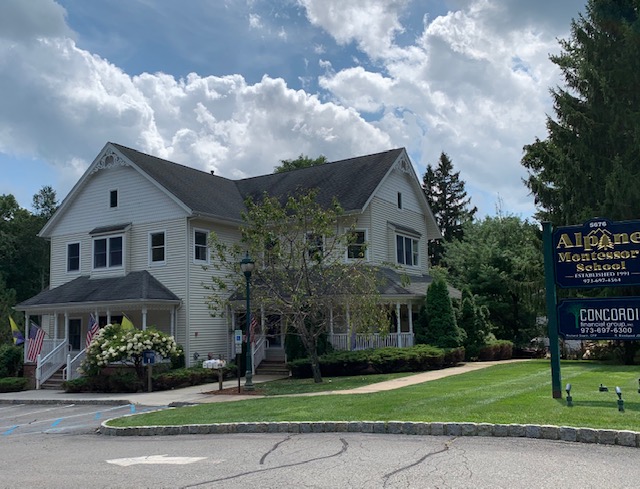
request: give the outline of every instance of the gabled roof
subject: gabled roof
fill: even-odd
[[[301,169],[249,178],[237,181],[237,185],[244,198],[250,197],[255,200],[259,199],[264,191],[283,200],[301,190],[318,188],[318,203],[322,206],[329,206],[335,196],[345,212],[364,210],[371,196],[398,159],[404,154],[404,149],[394,149],[380,153],[352,158]]]
[[[68,207],[74,196],[88,179],[92,168],[99,164],[101,156],[114,151],[123,157],[136,169],[181,206],[188,214],[233,222],[241,222],[245,209],[244,201],[249,197],[258,200],[265,191],[283,200],[301,191],[313,189],[318,189],[318,204],[329,207],[335,197],[345,212],[361,212],[365,210],[377,190],[398,162],[402,161],[406,166],[410,166],[406,152],[403,148],[327,163],[313,167],[237,180],[233,180],[175,163],[114,143],[107,143],[100,155],[65,199],[58,210],[40,233],[44,237]],[[428,228],[436,238],[440,236],[432,212],[423,198]],[[421,193],[419,182],[414,178],[417,192]]]
[[[108,303],[112,305],[116,303],[164,303],[175,304],[180,303],[180,299],[147,271],[139,271],[130,273],[123,277],[92,279],[87,276],[82,276],[53,289],[45,290],[33,297],[17,305],[15,309],[23,311],[61,306],[68,307],[75,305]]]

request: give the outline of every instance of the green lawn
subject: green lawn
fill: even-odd
[[[309,397],[272,397],[233,402],[204,404],[116,419],[109,422],[110,426],[135,426],[201,424],[221,422],[306,421],[344,421],[357,420],[380,421],[391,420],[408,421],[516,423],[619,429],[640,431],[640,396],[638,389],[639,366],[614,366],[591,362],[562,362],[562,384],[571,383],[574,407],[568,408],[564,399],[552,399],[549,361],[540,360],[501,365],[404,388],[371,394],[340,394]],[[626,412],[618,412],[615,386],[621,386]],[[599,384],[609,386],[609,392],[598,392]]]

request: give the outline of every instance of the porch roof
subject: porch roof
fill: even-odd
[[[409,298],[410,296],[419,297],[425,297],[429,286],[433,281],[433,277],[427,274],[413,275],[408,274],[404,275],[397,270],[383,267],[378,271],[381,282],[379,289],[380,294],[384,297],[389,296],[404,297]],[[451,286],[447,286],[450,297],[459,299],[461,296],[461,292]]]
[[[147,271],[138,271],[130,273],[123,277],[116,277],[92,279],[87,276],[82,276],[53,289],[45,290],[33,297],[15,306],[16,310],[29,311],[41,311],[57,309],[66,309],[79,306],[94,306],[116,304],[135,304],[139,306],[145,304],[178,305],[182,300],[172,292]]]

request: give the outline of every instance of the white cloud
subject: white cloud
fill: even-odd
[[[4,38],[23,42],[44,37],[56,37],[71,36],[72,32],[66,25],[66,12],[63,7],[49,0],[3,0],[0,4],[0,39]]]

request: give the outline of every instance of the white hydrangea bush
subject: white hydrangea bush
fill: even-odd
[[[82,366],[82,371],[88,374],[98,373],[100,369],[116,362],[131,362],[138,368],[142,363],[142,355],[144,350],[152,350],[163,358],[168,358],[178,353],[178,346],[173,337],[152,328],[141,330],[125,328],[118,324],[108,324],[95,335],[86,353],[86,357]]]

